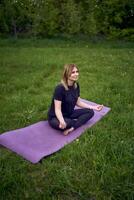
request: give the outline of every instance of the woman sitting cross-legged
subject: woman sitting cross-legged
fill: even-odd
[[[55,129],[63,131],[63,134],[66,135],[74,130],[84,124],[93,117],[94,113],[94,110],[100,111],[103,107],[103,105],[99,105],[93,106],[81,101],[80,96],[80,89],[79,85],[76,81],[78,80],[79,74],[78,67],[74,64],[66,64],[64,67],[63,76],[60,84],[56,87],[53,95],[52,102],[50,108],[48,112],[48,121],[51,127]],[[79,109],[74,109],[76,105],[81,108]]]

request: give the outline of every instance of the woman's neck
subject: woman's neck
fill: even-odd
[[[73,86],[74,85],[74,81],[68,80],[68,86]]]

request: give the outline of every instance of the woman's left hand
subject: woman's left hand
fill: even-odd
[[[96,105],[96,107],[95,105],[93,109],[97,111],[101,111],[104,106],[102,105]]]

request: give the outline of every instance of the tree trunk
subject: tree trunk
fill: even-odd
[[[13,32],[13,34],[15,38],[16,40],[18,36],[17,33],[17,29],[16,22],[13,18],[12,20]]]

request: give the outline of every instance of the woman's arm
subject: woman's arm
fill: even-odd
[[[63,129],[66,128],[66,122],[64,120],[61,110],[61,104],[62,102],[58,100],[54,100],[55,109],[55,113],[57,118],[59,121],[60,122],[59,127]]]
[[[93,106],[82,101],[81,100],[79,96],[76,104],[76,105],[82,108],[86,108],[95,110],[100,111],[103,107],[103,105],[99,105]]]

